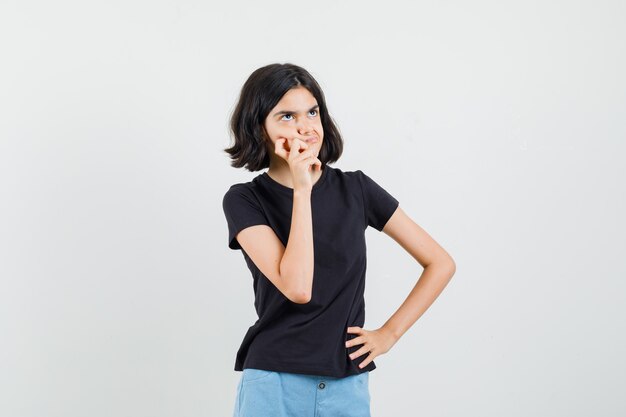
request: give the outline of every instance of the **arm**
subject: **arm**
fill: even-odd
[[[289,299],[294,303],[303,304],[308,303],[312,296],[314,257],[311,204],[312,182],[309,169],[316,167],[321,168],[321,162],[317,157],[317,152],[309,147],[306,143],[297,138],[292,141],[289,150],[285,149],[286,137],[275,140],[275,154],[287,161],[293,177],[294,186],[293,191],[293,202],[290,232],[286,249],[271,228],[266,225],[246,228],[239,232],[237,239],[239,243],[262,273]]]
[[[312,291],[314,258],[310,190],[304,190],[294,189],[292,218],[289,237],[286,249],[273,230],[265,225],[252,226],[244,229],[237,234],[237,239],[244,250],[263,274],[289,299],[295,303],[302,304],[310,302]]]
[[[306,303],[310,301],[312,294],[314,259],[311,204],[311,190],[300,190],[294,189],[292,218],[290,232],[288,242],[284,254],[280,263],[280,275],[288,278],[288,284],[294,297],[298,303]]]
[[[382,327],[390,332],[396,341],[419,319],[441,293],[451,279],[456,270],[456,264],[448,253],[424,230],[411,219],[399,206],[382,231],[392,238],[410,254],[424,269],[417,282],[405,300],[395,313],[388,319]]]
[[[385,225],[382,231],[392,238],[410,254],[424,269],[419,279],[403,303],[381,328],[371,331],[356,327],[349,327],[347,332],[360,334],[360,336],[350,340],[346,343],[346,347],[362,344],[365,345],[351,355],[351,360],[369,352],[371,353],[358,365],[363,368],[377,356],[388,351],[399,339],[424,313],[444,289],[456,271],[456,264],[449,254],[426,232],[409,217],[399,206]]]

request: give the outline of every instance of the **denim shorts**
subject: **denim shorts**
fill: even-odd
[[[251,368],[245,368],[242,372],[238,385],[233,417],[370,417],[369,371],[341,378],[324,376],[271,371]]]

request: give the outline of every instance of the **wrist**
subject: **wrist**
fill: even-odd
[[[388,325],[383,325],[381,329],[386,333],[387,333],[388,337],[392,339],[394,343],[398,341],[401,337],[401,333],[396,330]]]
[[[312,191],[310,190],[312,189],[302,188],[294,188],[293,193],[294,197],[297,196],[301,195],[302,196],[310,196]]]

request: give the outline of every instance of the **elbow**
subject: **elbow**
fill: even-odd
[[[450,257],[448,261],[446,262],[446,266],[449,276],[450,280],[453,277],[456,271],[456,264],[452,258]]]
[[[301,288],[293,288],[288,298],[293,302],[297,304],[306,304],[310,302],[312,297],[312,289]]]
[[[431,267],[440,271],[449,277],[447,279],[451,279],[454,275],[456,271],[456,264],[450,256],[446,256],[445,258],[442,258],[427,265],[427,267]]]
[[[299,304],[306,304],[310,302],[312,297],[312,288],[292,287],[288,293],[287,298],[294,303]]]
[[[298,295],[290,297],[291,301],[297,304],[306,304],[310,302],[312,297],[310,293],[299,293]]]
[[[311,291],[307,291],[303,289],[292,288],[285,292],[285,296],[292,302],[296,304],[304,304],[309,303],[312,297]]]
[[[285,271],[285,269],[281,267],[281,279],[283,286],[283,290],[281,290],[286,297],[288,299],[292,302],[298,304],[306,304],[310,302],[312,297],[312,279],[306,280],[304,275],[299,270],[298,273]]]

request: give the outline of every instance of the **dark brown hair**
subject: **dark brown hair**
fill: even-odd
[[[337,127],[328,112],[323,92],[315,79],[303,68],[290,63],[280,64],[276,63],[259,68],[252,73],[242,87],[239,99],[230,120],[230,129],[234,138],[234,145],[223,150],[229,154],[231,159],[231,166],[238,168],[243,167],[250,171],[256,171],[269,167],[270,157],[268,153],[268,140],[264,127],[264,123],[267,116],[280,100],[286,92],[295,87],[303,86],[314,96],[318,104],[324,134],[322,145],[318,157],[324,168],[327,163],[337,162],[343,151],[343,140]]]

